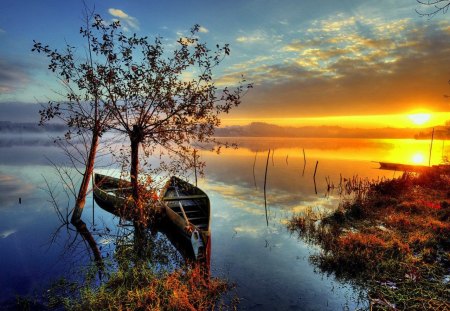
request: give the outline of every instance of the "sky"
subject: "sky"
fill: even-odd
[[[404,116],[414,113],[431,113],[431,118],[422,125],[441,124],[450,118],[450,100],[443,95],[450,94],[450,14],[438,14],[432,18],[420,17],[416,10],[423,10],[415,0],[318,0],[314,1],[292,0],[243,0],[215,1],[209,0],[143,1],[85,0],[87,7],[92,8],[106,20],[119,20],[128,34],[136,33],[142,36],[162,36],[168,46],[186,34],[195,23],[201,25],[199,38],[210,45],[230,43],[231,54],[214,74],[218,86],[234,85],[242,75],[255,86],[244,98],[241,105],[224,118],[223,125],[244,124],[254,121],[293,125],[334,125],[367,127],[402,126],[419,126]],[[56,78],[47,68],[47,60],[40,55],[30,51],[34,40],[47,44],[53,48],[62,48],[68,43],[84,51],[87,44],[78,32],[83,23],[83,0],[64,1],[56,0],[1,0],[0,8],[0,120],[19,119],[22,111],[25,116],[26,107],[58,98],[59,85]]]

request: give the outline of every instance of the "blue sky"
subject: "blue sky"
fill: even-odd
[[[420,110],[437,111],[449,111],[449,102],[442,95],[450,93],[448,82],[450,78],[450,14],[440,14],[431,19],[421,17],[414,11],[419,8],[415,0],[343,1],[320,0],[314,1],[287,0],[177,1],[137,1],[86,0],[86,4],[107,20],[119,19],[127,32],[150,36],[161,35],[169,45],[185,33],[195,23],[202,25],[200,40],[210,44],[227,43],[231,44],[231,55],[216,73],[217,85],[233,85],[242,74],[256,86],[244,99],[243,104],[231,114],[228,118],[256,120],[267,118],[291,118],[360,115],[399,114]],[[83,19],[83,2],[78,0],[64,1],[46,1],[2,0],[0,4],[1,15],[0,22],[0,105],[45,102],[59,97],[56,93],[59,88],[56,77],[48,71],[45,58],[30,51],[34,39],[55,48],[63,48],[66,43],[79,47],[81,52],[86,44],[78,33]]]

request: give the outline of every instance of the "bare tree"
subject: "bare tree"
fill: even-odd
[[[430,18],[436,15],[441,12],[444,14],[447,12],[450,6],[450,0],[416,0],[420,5],[423,10],[421,9],[416,9],[416,12],[421,16],[425,16],[429,18]]]
[[[73,146],[70,141],[76,136],[84,141],[86,159],[82,151],[77,154],[69,154],[75,167],[84,158],[84,172],[81,172],[82,178],[71,219],[73,224],[79,221],[84,207],[89,184],[93,171],[100,138],[107,129],[111,114],[104,103],[109,99],[105,95],[104,85],[98,80],[102,70],[107,64],[100,65],[94,57],[92,47],[92,33],[90,25],[93,14],[86,9],[85,20],[85,28],[81,28],[80,32],[87,42],[87,58],[78,62],[75,47],[67,45],[64,51],[59,53],[57,49],[52,50],[46,45],[35,41],[32,50],[46,55],[49,60],[49,69],[57,74],[67,93],[63,95],[66,99],[65,101],[50,101],[40,110],[41,120],[41,125],[55,118],[62,120],[69,127],[63,139]]]
[[[151,44],[147,37],[139,37],[135,34],[127,35],[122,31],[120,23],[116,21],[109,24],[98,15],[93,15],[92,25],[86,18],[86,28],[81,28],[80,33],[88,40],[87,61],[76,62],[75,48],[68,44],[63,54],[35,41],[32,51],[43,52],[50,60],[49,69],[59,74],[61,81],[67,89],[67,102],[50,103],[41,113],[42,122],[58,117],[65,121],[69,128],[66,138],[70,138],[73,133],[80,134],[88,132],[92,135],[88,160],[81,185],[72,221],[76,221],[80,218],[86,195],[89,180],[93,170],[99,139],[105,131],[110,129],[126,135],[129,139],[131,158],[129,167],[135,206],[135,214],[140,223],[147,224],[149,220],[142,204],[139,182],[139,151],[142,147],[145,156],[158,155],[162,160],[159,166],[159,171],[170,168],[179,172],[195,165],[202,166],[201,162],[193,161],[194,148],[192,143],[217,143],[213,137],[214,129],[220,125],[220,114],[229,112],[232,107],[238,106],[241,102],[241,96],[252,86],[243,79],[232,89],[226,88],[218,89],[213,78],[213,70],[231,53],[228,44],[222,46],[216,45],[213,51],[204,43],[199,43],[199,25],[194,26],[187,37],[180,38],[176,43],[173,52],[166,51],[161,38],[157,36]]]
[[[174,51],[167,52],[161,38],[156,37],[151,44],[147,37],[129,36],[122,32],[117,22],[108,25],[100,16],[96,15],[92,27],[99,32],[97,36],[92,38],[92,51],[106,60],[107,66],[103,67],[100,79],[106,93],[105,104],[114,117],[111,127],[129,137],[131,154],[130,175],[133,188],[133,197],[140,221],[146,223],[150,220],[144,214],[139,187],[139,151],[142,147],[145,156],[158,155],[162,158],[163,153],[170,158],[159,166],[165,169],[175,162],[179,171],[193,166],[193,143],[215,143],[213,136],[215,128],[220,125],[220,114],[229,112],[231,108],[240,104],[242,96],[252,84],[245,85],[243,78],[232,91],[228,88],[218,89],[213,79],[213,69],[219,65],[230,52],[229,45],[216,46],[214,50],[209,49],[205,43],[200,43],[198,37],[199,25],[195,25],[191,30],[189,36],[181,38],[176,42]]]

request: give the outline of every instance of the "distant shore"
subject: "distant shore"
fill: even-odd
[[[431,139],[432,128],[419,129],[415,128],[375,128],[371,129],[355,128],[347,128],[336,126],[313,126],[287,127],[264,123],[255,122],[248,125],[240,126],[229,126],[215,129],[215,137],[279,137],[302,138],[339,138],[384,139],[406,139],[429,140]],[[42,132],[62,133],[67,130],[65,125],[56,123],[48,124],[41,126],[36,122],[22,122],[0,121],[0,134],[5,133],[44,133]],[[450,139],[450,129],[444,126],[434,128],[434,139],[439,140],[445,140]]]

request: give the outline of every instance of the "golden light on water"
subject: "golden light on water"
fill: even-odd
[[[267,138],[263,140],[258,137],[240,138],[231,138],[231,141],[235,142],[239,145],[239,149],[223,149],[220,155],[213,155],[223,158],[229,156],[235,160],[248,158],[252,167],[256,151],[258,151],[257,156],[260,161],[264,160],[267,155],[268,148],[275,150],[274,155],[275,163],[287,166],[292,169],[302,170],[304,162],[303,149],[305,150],[306,158],[308,165],[318,160],[330,158],[340,160],[359,161],[367,163],[378,162],[386,162],[419,165],[428,165],[430,153],[430,140],[402,139],[363,139],[309,138]],[[442,160],[442,155],[446,155],[450,151],[450,147],[444,147],[441,140],[435,140],[433,146],[431,157],[431,164],[439,164]]]
[[[417,114],[412,114],[408,115],[408,117],[414,124],[418,125],[422,125],[429,121],[431,117],[431,114],[429,113],[415,113]]]

